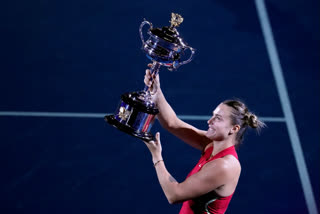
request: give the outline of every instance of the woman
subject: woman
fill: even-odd
[[[208,131],[200,130],[180,120],[166,100],[161,90],[160,85],[159,76],[153,77],[154,81],[150,81],[151,77],[150,70],[147,69],[144,81],[146,85],[150,87],[150,90],[153,95],[153,99],[159,110],[158,118],[162,126],[177,137],[202,152],[200,160],[184,181],[180,183],[175,180],[166,169],[162,156],[162,149],[160,141],[160,133],[156,133],[156,141],[145,142],[151,153],[154,166],[161,186],[170,204],[174,203],[183,202],[180,214],[207,213],[223,214],[226,210],[237,185],[241,171],[241,167],[235,148],[241,143],[244,134],[248,127],[260,129],[265,126],[255,115],[249,112],[247,108],[242,102],[235,100],[228,100],[223,102],[216,107],[211,118],[208,121]],[[147,66],[151,67],[151,63]]]

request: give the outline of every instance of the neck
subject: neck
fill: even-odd
[[[227,140],[223,141],[213,141],[213,150],[211,156],[213,156],[217,154],[225,149],[230,147],[234,145],[235,145],[233,141],[231,140]]]

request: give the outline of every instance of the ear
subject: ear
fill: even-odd
[[[240,125],[234,125],[230,131],[229,134],[233,134],[238,132],[240,129]]]

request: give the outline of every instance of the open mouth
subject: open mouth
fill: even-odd
[[[214,132],[216,130],[211,127],[209,127],[208,130],[208,132]]]
[[[210,124],[208,127],[208,130],[214,130],[214,129]]]

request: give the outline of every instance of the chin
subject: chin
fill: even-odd
[[[213,141],[220,141],[224,140],[224,137],[220,135],[216,135],[216,133],[208,133],[208,131],[205,135],[206,137]]]
[[[208,133],[205,134],[206,137],[212,140],[214,140],[215,135],[211,133],[206,132]]]

